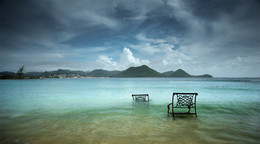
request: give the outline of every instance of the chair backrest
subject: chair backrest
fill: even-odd
[[[172,100],[173,105],[176,107],[192,107],[196,106],[196,96],[199,94],[195,93],[173,93]],[[176,101],[176,103],[173,102]]]
[[[149,103],[149,94],[132,94],[133,101],[135,99],[137,101],[148,101]],[[147,100],[146,98],[147,96]]]

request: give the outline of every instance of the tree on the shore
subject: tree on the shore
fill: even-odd
[[[24,65],[21,67],[20,68],[17,72],[17,75],[20,80],[21,78],[22,80],[23,76]]]

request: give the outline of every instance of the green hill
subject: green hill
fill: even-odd
[[[191,77],[191,75],[184,71],[185,70],[179,69],[175,71],[171,71],[165,72],[162,74],[166,77]]]
[[[86,72],[80,71],[74,71],[63,69],[57,69],[59,70],[51,71],[46,71],[42,73],[33,72],[29,73],[26,73],[26,75],[32,75],[37,74],[37,76],[47,76],[62,75],[69,75],[67,76],[77,75],[86,76]]]
[[[16,77],[16,73],[12,72],[4,71],[5,72],[0,72],[0,79],[15,79]]]
[[[99,69],[97,69],[92,71],[88,73],[87,72],[87,76],[98,77],[111,77],[116,76],[121,72],[119,71],[110,71]]]
[[[163,76],[162,74],[152,69],[145,65],[141,65],[143,66],[135,67],[131,67],[121,72],[119,76],[122,77],[159,77]]]

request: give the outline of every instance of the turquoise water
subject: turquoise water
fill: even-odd
[[[260,139],[260,79],[239,79],[215,78],[211,79],[199,78],[87,78],[83,79],[54,79],[32,80],[0,80],[0,143],[92,143],[201,143],[259,143]],[[171,97],[173,92],[196,92],[199,94],[197,98],[197,106],[198,120],[193,116],[181,117],[177,117],[174,121],[172,117],[167,115],[167,104],[171,102]],[[131,95],[134,93],[148,93],[150,97],[150,103],[137,102],[133,102]]]

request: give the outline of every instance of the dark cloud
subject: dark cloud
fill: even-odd
[[[126,20],[134,18],[140,15],[141,11],[140,9],[136,8],[127,7],[127,5],[122,3],[120,3],[116,5],[113,9],[115,11],[111,11],[113,12],[112,15],[114,17],[117,19]]]

